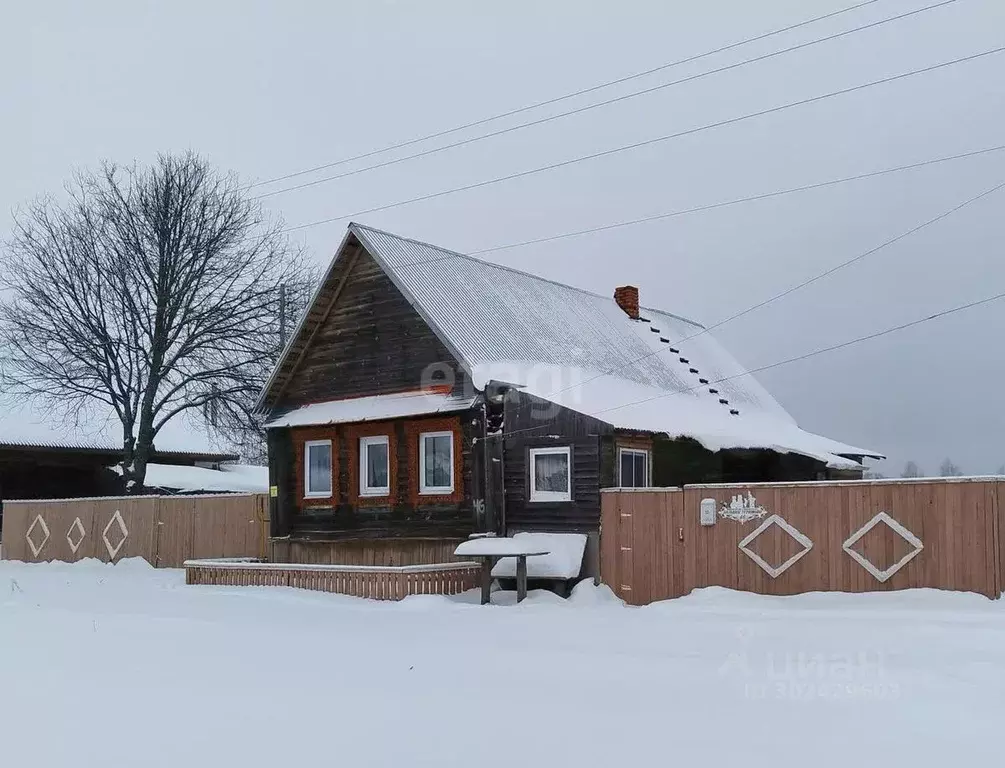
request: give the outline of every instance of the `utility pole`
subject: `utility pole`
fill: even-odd
[[[282,282],[279,286],[279,324],[280,350],[285,350],[287,333],[286,327],[287,311],[286,284]]]

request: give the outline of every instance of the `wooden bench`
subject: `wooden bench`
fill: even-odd
[[[517,594],[517,602],[521,602],[526,597],[527,589],[527,557],[547,555],[549,551],[535,544],[510,538],[494,537],[480,537],[463,542],[455,549],[455,555],[477,560],[481,562],[481,604],[489,604],[492,578],[491,572],[496,561],[504,557],[515,557],[517,562],[516,574]]]

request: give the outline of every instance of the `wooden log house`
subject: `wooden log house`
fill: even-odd
[[[618,287],[613,299],[357,224],[350,225],[315,295],[266,385],[258,406],[267,418],[271,492],[272,560],[282,562],[399,566],[450,561],[455,545],[474,532],[585,532],[595,542],[587,551],[585,571],[596,570],[595,540],[600,520],[600,488],[615,486],[669,486],[687,483],[804,480],[860,476],[863,457],[880,455],[803,431],[774,399],[698,324],[672,314],[642,307],[635,287]]]

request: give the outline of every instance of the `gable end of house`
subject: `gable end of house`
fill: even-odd
[[[270,416],[308,404],[334,400],[413,391],[432,386],[459,392],[465,385],[465,368],[414,304],[355,233],[350,228],[258,401],[258,410]]]

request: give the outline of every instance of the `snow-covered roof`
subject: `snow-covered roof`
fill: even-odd
[[[698,323],[664,312],[643,308],[642,315],[653,323],[632,321],[611,298],[359,225],[351,224],[350,229],[457,356],[460,362],[470,368],[498,361],[521,361],[600,372],[617,371],[620,378],[669,391],[685,392],[698,384],[698,376],[719,378],[744,372],[742,367]],[[720,389],[736,405],[746,405],[790,419],[782,407],[750,376],[724,383]],[[678,355],[671,354],[659,340],[660,335],[673,342],[692,335]],[[699,375],[689,374],[690,367],[699,369]],[[679,363],[681,355],[691,364]]]
[[[461,397],[433,392],[413,392],[343,399],[307,405],[291,411],[268,422],[265,428],[365,422],[439,413],[462,411],[472,407],[475,397]]]
[[[877,451],[857,448],[804,432],[782,406],[698,323],[664,311],[642,307],[638,321],[628,316],[611,297],[604,296],[354,223],[350,225],[339,254],[355,236],[481,388],[490,380],[517,382],[532,393],[600,418],[616,427],[691,436],[711,447],[762,447],[805,454],[837,466],[850,465],[835,454],[881,456]],[[568,372],[575,372],[582,387],[560,391],[571,383]],[[643,398],[653,398],[644,407],[627,405]],[[551,387],[534,386],[534,380],[551,380]],[[565,378],[561,386],[554,386],[555,371]],[[306,313],[297,332],[305,332]],[[514,368],[517,374],[503,375],[500,371]],[[275,371],[283,366],[291,344]]]
[[[751,411],[742,416],[733,416],[717,402],[642,385],[609,375],[600,376],[584,370],[555,369],[551,371],[545,366],[532,366],[525,377],[520,373],[521,362],[495,364],[476,369],[476,376],[483,381],[501,381],[518,386],[520,390],[606,422],[617,428],[642,432],[665,433],[671,437],[692,437],[711,451],[729,448],[767,448],[783,453],[792,452],[818,459],[835,469],[857,469],[862,465],[841,456],[873,455],[872,451],[838,442],[803,430],[790,419],[778,417],[770,413]]]
[[[4,397],[0,402],[0,446],[31,448],[58,448],[117,452],[122,450],[122,436],[120,423],[114,414],[91,412],[74,421],[63,418],[58,414],[27,402],[14,402]],[[197,456],[228,456],[234,453],[213,439],[207,429],[200,427],[184,416],[179,416],[166,423],[154,441],[157,453],[186,454]]]
[[[220,470],[189,466],[178,466],[152,463],[147,465],[146,476],[144,484],[147,488],[157,488],[188,492],[253,492],[264,493],[268,491],[268,468],[249,465],[222,465]],[[121,466],[115,465],[112,470],[121,473]]]

